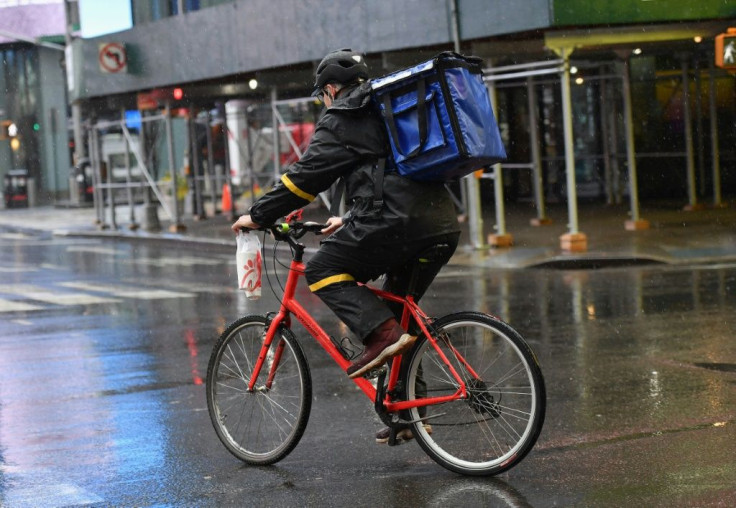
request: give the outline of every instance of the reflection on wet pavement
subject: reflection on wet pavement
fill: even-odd
[[[304,438],[293,454],[272,468],[248,468],[233,459],[216,440],[209,421],[202,383],[214,338],[237,316],[273,310],[278,301],[266,288],[260,301],[249,302],[234,287],[229,255],[187,251],[181,264],[164,260],[176,257],[158,247],[120,243],[85,244],[82,250],[66,242],[38,244],[35,238],[3,239],[0,261],[0,488],[1,506],[142,505],[365,505],[440,506],[542,506],[707,505],[736,498],[736,467],[733,438],[736,421],[736,264],[686,267],[642,266],[590,271],[546,270],[486,270],[470,267],[448,267],[430,289],[423,303],[429,314],[442,315],[455,310],[478,309],[506,319],[527,338],[540,360],[548,389],[547,419],[537,447],[518,467],[497,479],[460,478],[437,467],[415,444],[389,449],[372,442],[379,425],[369,404],[299,328],[294,329],[306,351],[315,385],[313,415]],[[336,337],[346,330],[320,305],[314,313]],[[317,299],[303,288],[299,291],[305,305],[317,305]]]

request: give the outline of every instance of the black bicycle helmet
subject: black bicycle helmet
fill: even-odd
[[[317,96],[326,84],[334,82],[345,84],[353,82],[361,78],[368,79],[368,68],[363,55],[350,49],[343,49],[331,52],[324,57],[318,66],[315,75],[315,89],[312,95]]]

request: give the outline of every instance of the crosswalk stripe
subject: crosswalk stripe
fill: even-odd
[[[50,507],[73,506],[85,506],[105,502],[104,498],[75,484],[70,483],[59,474],[43,469],[36,469],[26,470],[20,467],[0,464],[0,475],[6,479],[2,498],[3,506],[18,508],[46,506]]]
[[[26,299],[61,305],[85,305],[105,303],[119,303],[119,299],[81,293],[67,293],[51,291],[49,289],[37,286],[22,284],[9,284],[1,287],[0,291],[4,293],[11,293],[22,297]]]
[[[9,506],[19,508],[45,506],[74,506],[98,504],[104,501],[104,499],[76,485],[63,483],[58,483],[54,484],[44,484],[42,489],[38,485],[34,485],[27,487],[16,487],[11,484],[9,491],[5,494],[5,500]]]
[[[158,267],[180,266],[187,267],[198,265],[218,265],[226,262],[225,260],[209,258],[185,256],[180,257],[165,257],[154,259],[145,259],[141,258],[137,259],[128,259],[121,262],[128,264],[143,265]]]
[[[11,312],[23,312],[39,310],[43,309],[43,307],[26,303],[3,299],[0,298],[0,313]]]
[[[26,239],[33,238],[32,236],[22,233],[13,233],[8,232],[0,234],[0,238],[4,239],[13,240],[24,240]]]
[[[10,267],[0,267],[0,273],[15,273],[34,272],[39,270],[35,267],[25,266],[12,266]]]
[[[178,292],[160,289],[110,285],[100,285],[81,282],[66,282],[59,284],[65,287],[87,291],[107,293],[117,297],[127,298],[144,299],[187,298],[197,296],[193,293]]]
[[[167,280],[165,284],[167,289],[178,290],[183,290],[184,292],[205,293],[213,293],[217,294],[222,293],[230,293],[238,290],[237,289],[235,283],[231,285],[194,284],[190,282],[184,282]],[[147,287],[152,282],[149,280],[141,280],[133,278],[122,279],[123,282]]]

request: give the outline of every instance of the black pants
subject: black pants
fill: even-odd
[[[442,266],[446,264],[457,247],[459,232],[434,237],[407,245],[395,246],[354,247],[330,242],[324,243],[319,250],[308,262],[306,268],[306,278],[310,288],[351,330],[363,342],[375,328],[392,317],[400,318],[401,307],[395,304],[391,306],[374,295],[367,287],[357,285],[387,274],[382,289],[405,296],[410,288],[412,273],[417,268],[412,293],[417,301],[424,294]],[[419,255],[437,244],[446,244],[448,248],[433,252],[431,256],[427,256],[420,262],[416,262]]]

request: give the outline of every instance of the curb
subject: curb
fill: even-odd
[[[637,266],[659,266],[709,265],[736,262],[736,252],[725,252],[719,255],[705,256],[679,257],[675,255],[638,253],[593,252],[573,254],[561,254],[551,248],[526,249],[517,247],[512,250],[489,250],[477,251],[460,247],[450,261],[447,266],[472,267],[496,270],[540,269],[563,270],[588,270],[622,268]],[[219,252],[227,253],[235,250],[235,241],[222,238],[207,238],[195,236],[185,236],[175,233],[150,233],[143,231],[129,232],[118,230],[90,230],[60,228],[51,230],[11,224],[0,224],[0,228],[10,231],[31,234],[47,233],[57,237],[72,238],[93,238],[120,241],[137,242],[141,241],[162,244],[176,244],[190,247],[194,249],[215,249]],[[315,252],[318,246],[308,245],[306,251]],[[284,244],[277,249],[288,251],[288,246]]]

